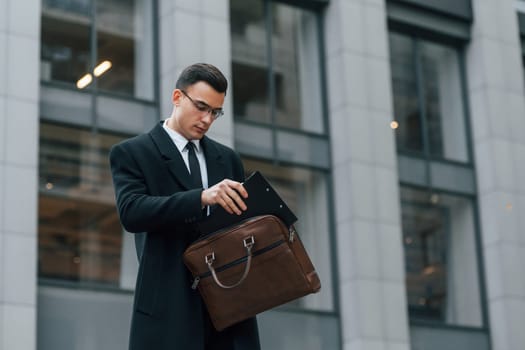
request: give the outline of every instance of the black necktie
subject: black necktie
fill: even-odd
[[[203,188],[203,186],[200,169],[199,163],[196,155],[195,148],[195,144],[190,141],[186,146],[188,153],[189,165],[191,177],[193,181],[195,188]]]

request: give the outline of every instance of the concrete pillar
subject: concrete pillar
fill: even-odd
[[[409,349],[408,324],[404,277],[400,214],[399,190],[394,135],[389,125],[393,114],[385,2],[381,0],[332,0],[326,12],[325,19],[326,64],[328,72],[328,94],[335,189],[336,220],[343,341],[344,350],[393,349]]]
[[[229,86],[224,106],[225,115],[215,122],[207,135],[218,141],[227,145],[233,146],[233,114],[231,68],[231,45],[229,15],[229,0],[159,0],[159,10],[160,32],[160,94],[161,118],[167,118],[172,110],[171,94],[178,76],[185,67],[191,64],[199,62],[211,63],[219,68],[225,75],[228,80]]]
[[[525,138],[523,134],[525,127],[525,97],[519,35],[514,0],[477,0],[472,2],[474,21],[472,28],[472,39],[467,51],[468,93],[470,102],[471,120],[478,187],[483,252],[485,265],[492,350],[506,350],[523,348],[525,337],[522,326],[525,322],[525,233],[525,181]]]
[[[36,293],[37,279],[36,262],[37,258],[38,152],[38,144],[39,116],[38,112],[40,45],[40,18],[41,0],[0,0],[0,350],[21,349],[36,350]]]

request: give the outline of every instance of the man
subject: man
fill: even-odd
[[[124,141],[114,146],[109,155],[120,220],[126,230],[135,234],[136,247],[140,262],[136,285],[129,350],[251,350],[260,348],[256,320],[251,318],[218,333],[213,327],[206,309],[197,291],[191,289],[191,275],[182,262],[182,253],[196,237],[195,223],[205,217],[212,205],[220,205],[232,215],[239,215],[247,209],[243,199],[249,195],[240,183],[245,179],[240,157],[231,149],[204,136],[215,120],[223,114],[222,107],[227,88],[227,80],[217,68],[208,64],[195,64],[186,68],[181,74],[172,95],[173,109],[170,118],[159,123],[148,133]]]

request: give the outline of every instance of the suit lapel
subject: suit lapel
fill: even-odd
[[[166,165],[171,173],[180,185],[186,190],[192,189],[192,181],[188,170],[180,153],[162,126],[163,120],[150,131],[150,136],[159,150]]]
[[[225,178],[225,171],[222,155],[219,151],[214,143],[208,137],[204,136],[200,142],[203,148],[204,153],[206,158],[206,162],[208,177],[208,186],[210,187],[216,184],[221,181]]]

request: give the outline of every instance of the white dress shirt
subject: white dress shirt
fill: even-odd
[[[182,156],[189,173],[190,171],[188,153],[186,146],[189,140],[176,131],[168,127],[167,123],[169,119],[166,119],[163,124],[163,127],[166,131],[172,140],[174,144]],[[199,164],[203,188],[208,188],[208,177],[205,157],[201,146],[200,145],[200,140],[191,140],[191,142],[195,144],[196,154]]]

